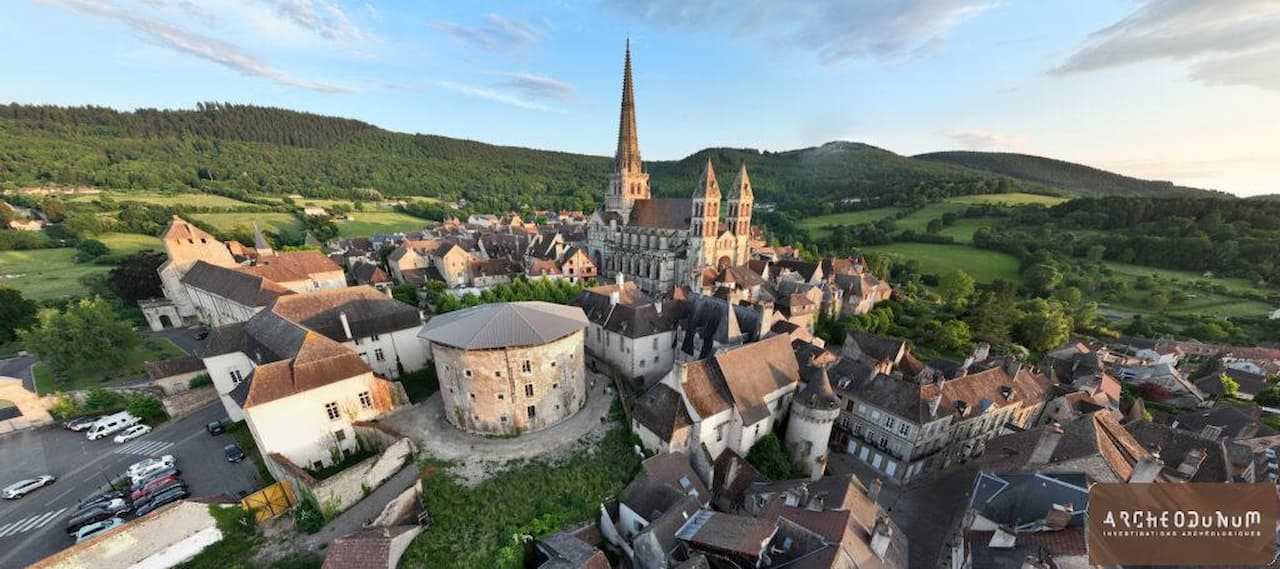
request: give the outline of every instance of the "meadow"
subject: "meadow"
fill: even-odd
[[[892,244],[868,247],[866,250],[900,256],[905,260],[915,260],[919,262],[922,273],[940,276],[958,269],[963,270],[980,283],[989,283],[998,278],[1019,282],[1019,262],[1015,257],[1001,252],[974,248],[968,245],[920,243],[892,243]]]
[[[6,286],[20,291],[26,298],[34,300],[46,300],[84,295],[86,288],[80,283],[83,277],[107,272],[112,267],[105,265],[75,263],[76,250],[71,248],[56,248],[18,251],[0,251],[0,286]]]
[[[397,232],[420,230],[424,229],[429,223],[428,221],[399,212],[389,211],[385,212],[356,212],[352,214],[355,220],[335,220],[340,236],[344,237],[365,236]]]
[[[104,196],[110,196],[118,202],[123,201],[134,201],[163,206],[216,207],[238,207],[255,205],[220,195],[203,193],[177,193],[173,194],[154,192],[125,192],[105,191],[98,194],[76,194],[62,197],[70,203],[95,201]]]

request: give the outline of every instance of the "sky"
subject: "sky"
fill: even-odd
[[[257,104],[360,119],[394,131],[430,133],[500,144],[607,155],[614,150],[625,41],[631,39],[641,153],[646,160],[678,159],[710,145],[787,151],[837,140],[861,141],[906,155],[941,150],[1011,151],[1050,156],[1135,176],[1249,195],[1280,192],[1280,0],[807,0],[801,3],[746,0],[538,0],[528,2],[333,0],[9,0],[0,9],[5,48],[0,51],[0,102],[190,109],[201,100]]]

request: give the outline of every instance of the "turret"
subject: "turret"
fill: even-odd
[[[804,370],[805,385],[794,398],[791,405],[791,416],[787,426],[786,445],[789,455],[800,471],[815,480],[824,475],[827,459],[828,445],[832,428],[840,412],[840,402],[830,383],[827,371],[829,362],[819,363],[811,360]]]

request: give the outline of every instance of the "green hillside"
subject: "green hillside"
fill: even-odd
[[[362,122],[273,108],[208,103],[191,110],[142,110],[125,112],[99,107],[0,105],[0,187],[21,187],[52,184],[96,186],[134,192],[187,190],[234,195],[299,194],[315,198],[372,196],[371,189],[385,196],[427,196],[449,200],[465,197],[480,211],[505,211],[517,205],[593,210],[601,197],[611,162],[607,157],[500,146],[438,136],[395,133]],[[712,159],[725,186],[732,180],[740,163],[748,164],[758,199],[801,210],[851,197],[935,198],[1018,189],[1012,180],[985,172],[906,157],[863,144],[836,141],[819,147],[775,153],[744,149],[706,149],[679,161],[647,162],[658,196],[678,196],[690,193],[707,158]]]
[[[1122,175],[1075,163],[1037,156],[1013,153],[958,151],[948,151],[922,154],[912,157],[921,160],[969,168],[1012,177],[1026,182],[1063,190],[1075,194],[1087,196],[1122,195],[1187,196],[1226,195],[1221,192],[1178,186],[1170,182],[1145,180]]]

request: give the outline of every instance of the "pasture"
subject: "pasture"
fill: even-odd
[[[971,246],[954,244],[910,243],[893,243],[886,245],[866,247],[866,250],[897,255],[905,259],[918,261],[922,273],[940,276],[958,269],[963,270],[980,283],[989,283],[998,278],[1019,282],[1019,262],[1014,256],[999,252],[975,248]]]
[[[71,248],[44,249],[0,252],[0,285],[16,289],[30,300],[45,300],[83,295],[86,290],[79,280],[83,277],[107,272],[112,267],[105,265],[75,263],[76,250]]]

